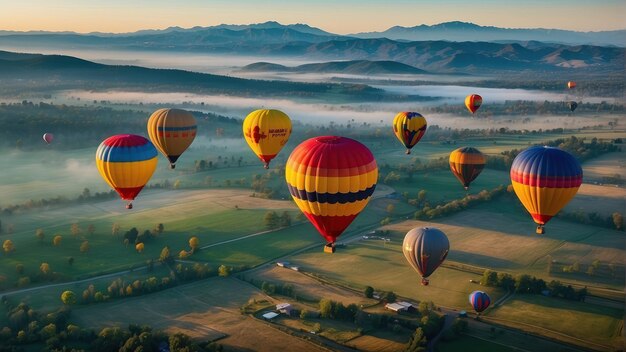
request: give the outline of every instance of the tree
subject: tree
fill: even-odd
[[[169,262],[171,259],[170,251],[168,246],[165,246],[162,250],[160,254],[159,261],[164,262]]]
[[[112,236],[118,236],[121,229],[120,225],[118,223],[114,223],[112,226]]]
[[[95,233],[95,225],[91,224],[89,224],[87,229],[87,233],[91,236]]]
[[[71,267],[72,266],[75,260],[74,257],[69,257],[68,259],[68,263]]]
[[[220,265],[220,266],[218,269],[218,275],[222,277],[226,277],[230,275],[231,269],[228,267],[224,265]]]
[[[51,323],[41,329],[41,334],[44,340],[47,339],[51,338],[55,336],[57,332],[57,328],[55,324]]]
[[[139,232],[137,228],[135,227],[134,227],[129,230],[125,232],[124,237],[123,235],[124,240],[128,240],[128,243],[136,243]]]
[[[622,214],[618,212],[616,212],[612,214],[612,218],[613,222],[614,225],[617,230],[622,230],[624,227],[624,223]]]
[[[397,295],[392,291],[387,291],[389,292],[384,292],[381,296],[381,298],[385,301],[389,303],[392,303],[396,301],[397,299]]]
[[[74,223],[72,224],[70,229],[72,236],[76,237],[82,233],[82,231],[80,228],[78,223]]]
[[[164,231],[164,224],[162,223],[160,223],[156,225],[155,229],[158,234],[162,234]]]
[[[279,220],[280,227],[286,227],[291,226],[292,220],[290,214],[286,211],[284,211]]]
[[[24,272],[24,265],[20,263],[16,264],[16,272],[20,275],[22,275]]]
[[[431,301],[421,301],[418,306],[418,310],[422,316],[428,316],[432,312],[435,310],[435,306],[433,302]]]
[[[410,352],[421,352],[426,350],[426,339],[423,332],[421,328],[418,327],[415,331],[415,332],[410,338],[409,342],[405,351]]]
[[[80,246],[80,251],[81,253],[85,253],[89,251],[90,247],[89,242],[85,240],[85,241],[82,242]]]
[[[50,269],[51,271],[49,264],[44,262],[45,263],[41,263],[40,268],[41,273],[47,276],[48,275],[50,274]]]
[[[364,291],[364,293],[365,297],[369,298],[373,298],[374,288],[370,286],[367,286]]]
[[[10,240],[5,240],[3,243],[3,249],[5,253],[12,253],[15,249],[13,242]]]
[[[142,253],[144,249],[144,243],[140,242],[135,245],[136,250],[138,253]]]
[[[320,316],[323,318],[330,318],[332,317],[334,302],[329,299],[324,298],[319,301],[320,312]]]
[[[186,259],[189,255],[189,253],[187,251],[183,250],[182,249],[179,253],[179,258],[182,259]]]
[[[76,302],[76,296],[74,292],[69,290],[62,292],[61,299],[64,305],[74,305]]]
[[[481,285],[486,286],[496,286],[498,285],[498,281],[497,272],[488,269],[484,271],[483,276],[480,282]]]
[[[36,231],[36,236],[38,239],[40,243],[42,243],[45,237],[45,233],[44,233],[43,229],[39,228]]]
[[[62,236],[57,234],[53,239],[53,245],[55,246],[59,246],[61,244],[62,240]]]
[[[417,196],[418,201],[420,204],[424,202],[426,199],[426,191],[424,190],[420,190],[418,193],[418,198]]]
[[[199,247],[199,239],[195,236],[194,236],[189,239],[189,245],[192,251],[194,254]]]
[[[531,290],[532,283],[532,279],[530,275],[524,274],[516,276],[515,291],[517,293],[529,293]]]
[[[264,223],[266,228],[269,229],[273,229],[278,227],[279,222],[279,218],[276,212],[274,211],[268,211],[264,217]]]
[[[393,204],[388,204],[386,208],[386,212],[390,215],[394,213],[395,209],[395,205]]]

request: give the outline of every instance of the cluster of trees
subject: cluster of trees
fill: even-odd
[[[580,223],[585,224],[589,224],[595,226],[608,228],[615,229],[619,231],[624,231],[624,222],[623,215],[619,212],[615,212],[609,216],[605,216],[600,214],[596,212],[586,213],[579,210],[574,212],[566,212],[562,211],[557,214],[556,217],[566,220]]]
[[[360,311],[357,305],[353,303],[348,305],[349,306],[344,306],[342,302],[338,302],[328,299],[324,298],[319,301],[320,317],[328,319],[342,320],[351,322],[355,320],[356,314]]]
[[[7,312],[7,325],[0,328],[0,349],[4,351],[15,351],[29,348],[24,346],[35,345],[39,348],[44,343],[44,350],[55,351],[82,351],[86,350],[100,352],[119,351],[123,352],[144,351],[161,351],[167,348],[173,352],[212,352],[224,350],[221,345],[209,342],[195,343],[186,335],[179,333],[168,335],[159,331],[155,331],[147,325],[140,326],[130,324],[127,330],[116,327],[109,327],[97,332],[92,329],[84,329],[69,322],[71,311],[67,305],[55,311],[47,313],[39,312],[23,303],[13,307],[8,300],[3,299]]]
[[[256,174],[252,176],[250,184],[253,191],[252,196],[267,199],[286,199],[290,197],[290,194],[286,186],[285,188],[283,183],[276,183],[276,180],[284,180],[284,174],[285,172],[284,165],[276,165],[277,168],[263,175]],[[273,186],[269,184],[273,182]]]
[[[278,228],[291,226],[292,222],[291,215],[285,210],[280,216],[274,211],[268,211],[264,217],[264,225],[266,229],[274,229]]]
[[[510,274],[506,273],[499,273],[488,269],[484,271],[480,284],[485,286],[500,287],[513,292],[523,294],[544,294],[547,292],[550,296],[561,297],[567,299],[583,301],[587,295],[587,291],[586,287],[578,290],[574,289],[570,284],[566,286],[555,280],[547,283],[542,279],[525,274],[519,274],[514,277]]]
[[[243,162],[243,157],[235,158],[235,156],[231,156],[231,158],[223,157],[219,155],[216,160],[204,159],[194,161],[194,170],[197,172],[201,172],[216,169],[220,167],[220,165],[224,165],[224,167],[233,167],[235,166],[240,167],[245,164]]]
[[[21,204],[5,205],[7,206],[0,207],[0,211],[4,215],[11,215],[16,212],[30,210],[43,207],[55,206],[89,202],[94,202],[111,199],[118,197],[118,194],[113,190],[106,192],[97,192],[92,194],[88,188],[85,188],[81,194],[75,198],[69,198],[62,196],[58,196],[50,198],[44,198],[37,200],[29,200]]]
[[[426,220],[431,220],[440,217],[456,213],[475,205],[478,204],[490,201],[494,198],[507,194],[507,187],[501,185],[490,191],[483,190],[476,195],[468,195],[461,199],[451,201],[442,205],[438,205],[432,209],[427,203],[422,209],[415,212],[414,217],[415,219]]]
[[[560,148],[569,152],[579,160],[584,161],[606,153],[619,151],[620,147],[613,143],[600,141],[596,138],[593,138],[590,143],[585,143],[586,139],[573,136],[567,138],[561,138],[554,140],[545,142],[540,144]],[[503,151],[500,156],[490,156],[486,162],[486,167],[499,170],[509,170],[515,157],[523,150],[517,149],[507,151]]]

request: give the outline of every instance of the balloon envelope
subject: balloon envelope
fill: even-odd
[[[54,137],[55,136],[51,133],[44,133],[43,136],[43,140],[48,144],[49,144],[53,141]]]
[[[482,291],[473,291],[469,296],[469,301],[470,303],[473,307],[476,312],[480,313],[482,312],[489,307],[491,301],[490,298],[487,293],[486,293]]]
[[[575,109],[576,111],[577,106],[578,106],[577,102],[573,101],[571,101],[568,105],[569,108],[572,113]]]
[[[449,249],[449,241],[447,237],[441,230],[431,227],[423,227],[421,228],[415,228],[409,231],[405,236],[402,247],[404,256],[409,263],[422,277],[422,284],[427,285],[428,281],[427,278],[438,268],[448,255]]]
[[[465,105],[469,111],[473,114],[475,113],[482,104],[482,98],[480,95],[476,94],[471,94],[466,97],[465,101]]]
[[[575,84],[577,83],[573,81],[569,81],[567,84],[567,86],[570,90],[571,89],[575,88],[577,84]]]
[[[280,151],[287,142],[292,131],[291,120],[286,114],[279,110],[265,109],[259,109],[248,114],[243,123],[243,131],[244,137],[248,145],[264,164],[265,169],[269,167],[269,163]]]
[[[467,190],[470,184],[481,172],[485,165],[485,156],[478,149],[471,147],[463,147],[455,150],[450,154],[449,159],[450,168],[452,172],[465,188]]]
[[[295,148],[288,159],[285,170],[286,181],[291,195],[299,208],[327,241],[332,244],[367,205],[375,189],[378,176],[378,170],[376,161],[368,148],[359,142],[348,138],[336,136],[321,136],[306,140]]]
[[[105,181],[119,194],[123,200],[133,201],[151,177],[155,170],[157,163],[157,151],[150,141],[143,137],[137,135],[125,134],[112,136],[106,139],[101,143],[96,152],[96,163],[98,170]]]
[[[557,148],[542,146],[535,146],[522,151],[513,161],[510,173],[513,188],[518,198],[530,214],[535,222],[542,227],[566,205],[575,195],[582,182],[583,176],[582,168],[576,158],[569,153]]]
[[[416,112],[400,112],[395,117],[393,123],[393,130],[395,135],[398,139],[407,149],[407,154],[410,154],[410,150],[418,143],[425,133],[427,128],[427,123],[425,118],[420,114]]]
[[[184,110],[178,109],[159,109],[150,116],[147,126],[149,137],[153,144],[162,154],[168,158],[171,169],[175,168],[175,164],[181,155],[191,144],[195,138],[197,131],[196,121],[192,114]]]

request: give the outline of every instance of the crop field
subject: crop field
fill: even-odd
[[[452,352],[456,351],[479,352],[489,351],[492,352],[513,352],[518,350],[505,345],[465,335],[450,341],[442,341],[438,343],[435,350],[438,352]]]
[[[213,278],[153,294],[129,299],[77,308],[72,311],[72,319],[80,326],[87,326],[99,328],[114,326],[124,327],[130,324],[144,324],[148,321],[156,329],[160,329],[170,333],[182,331],[194,338],[201,340],[210,340],[227,335],[219,343],[237,349],[261,351],[275,351],[286,345],[302,351],[317,351],[322,349],[314,345],[279,331],[251,317],[241,314],[239,308],[251,299],[262,299],[277,303],[252,286],[236,279],[228,278]]]
[[[580,189],[574,198],[563,210],[569,212],[580,211],[587,213],[597,212],[603,216],[610,216],[613,212],[618,212],[622,214],[626,214],[626,189],[607,185],[605,186],[589,184],[586,183],[581,185]],[[586,163],[585,168],[586,171]]]
[[[494,309],[487,313],[486,320],[493,318],[494,322],[515,326],[524,330],[536,332],[542,328],[561,333],[568,336],[554,336],[561,339],[570,340],[580,339],[615,348],[623,348],[622,330],[623,326],[623,310],[619,310],[585,303],[546,297],[537,295],[516,295],[505,304]],[[585,345],[583,341],[577,341],[577,343]]]
[[[439,268],[430,278],[429,286],[421,286],[419,275],[405,263],[405,259],[402,254],[400,244],[396,240],[386,244],[377,240],[360,240],[349,244],[344,248],[339,248],[335,254],[329,255],[317,250],[309,251],[286,259],[308,272],[319,275],[329,280],[344,283],[361,290],[369,285],[377,290],[388,291],[393,291],[401,296],[418,301],[432,301],[438,305],[462,309],[468,309],[467,295],[480,287],[469,280],[479,281],[481,275],[445,268]],[[503,294],[502,290],[490,288],[480,288],[486,290],[491,296],[495,300]]]
[[[601,181],[603,177],[610,177],[618,174],[622,180],[626,180],[626,147],[622,145],[622,151],[602,155],[589,161],[584,164],[584,175],[586,179],[591,179],[597,181]],[[622,139],[625,136],[621,136]]]

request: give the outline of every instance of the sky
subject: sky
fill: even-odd
[[[12,30],[25,31],[32,30],[94,32],[130,32],[142,29],[163,29],[171,26],[190,27],[223,24],[243,24],[258,23],[273,20],[285,24],[304,23],[338,34],[385,30],[394,25],[411,26],[423,24],[430,25],[448,21],[461,21],[508,28],[552,28],[582,31],[592,31],[626,29],[626,0],[494,0],[472,1],[450,0],[276,0],[37,0],[0,0],[0,30]]]

